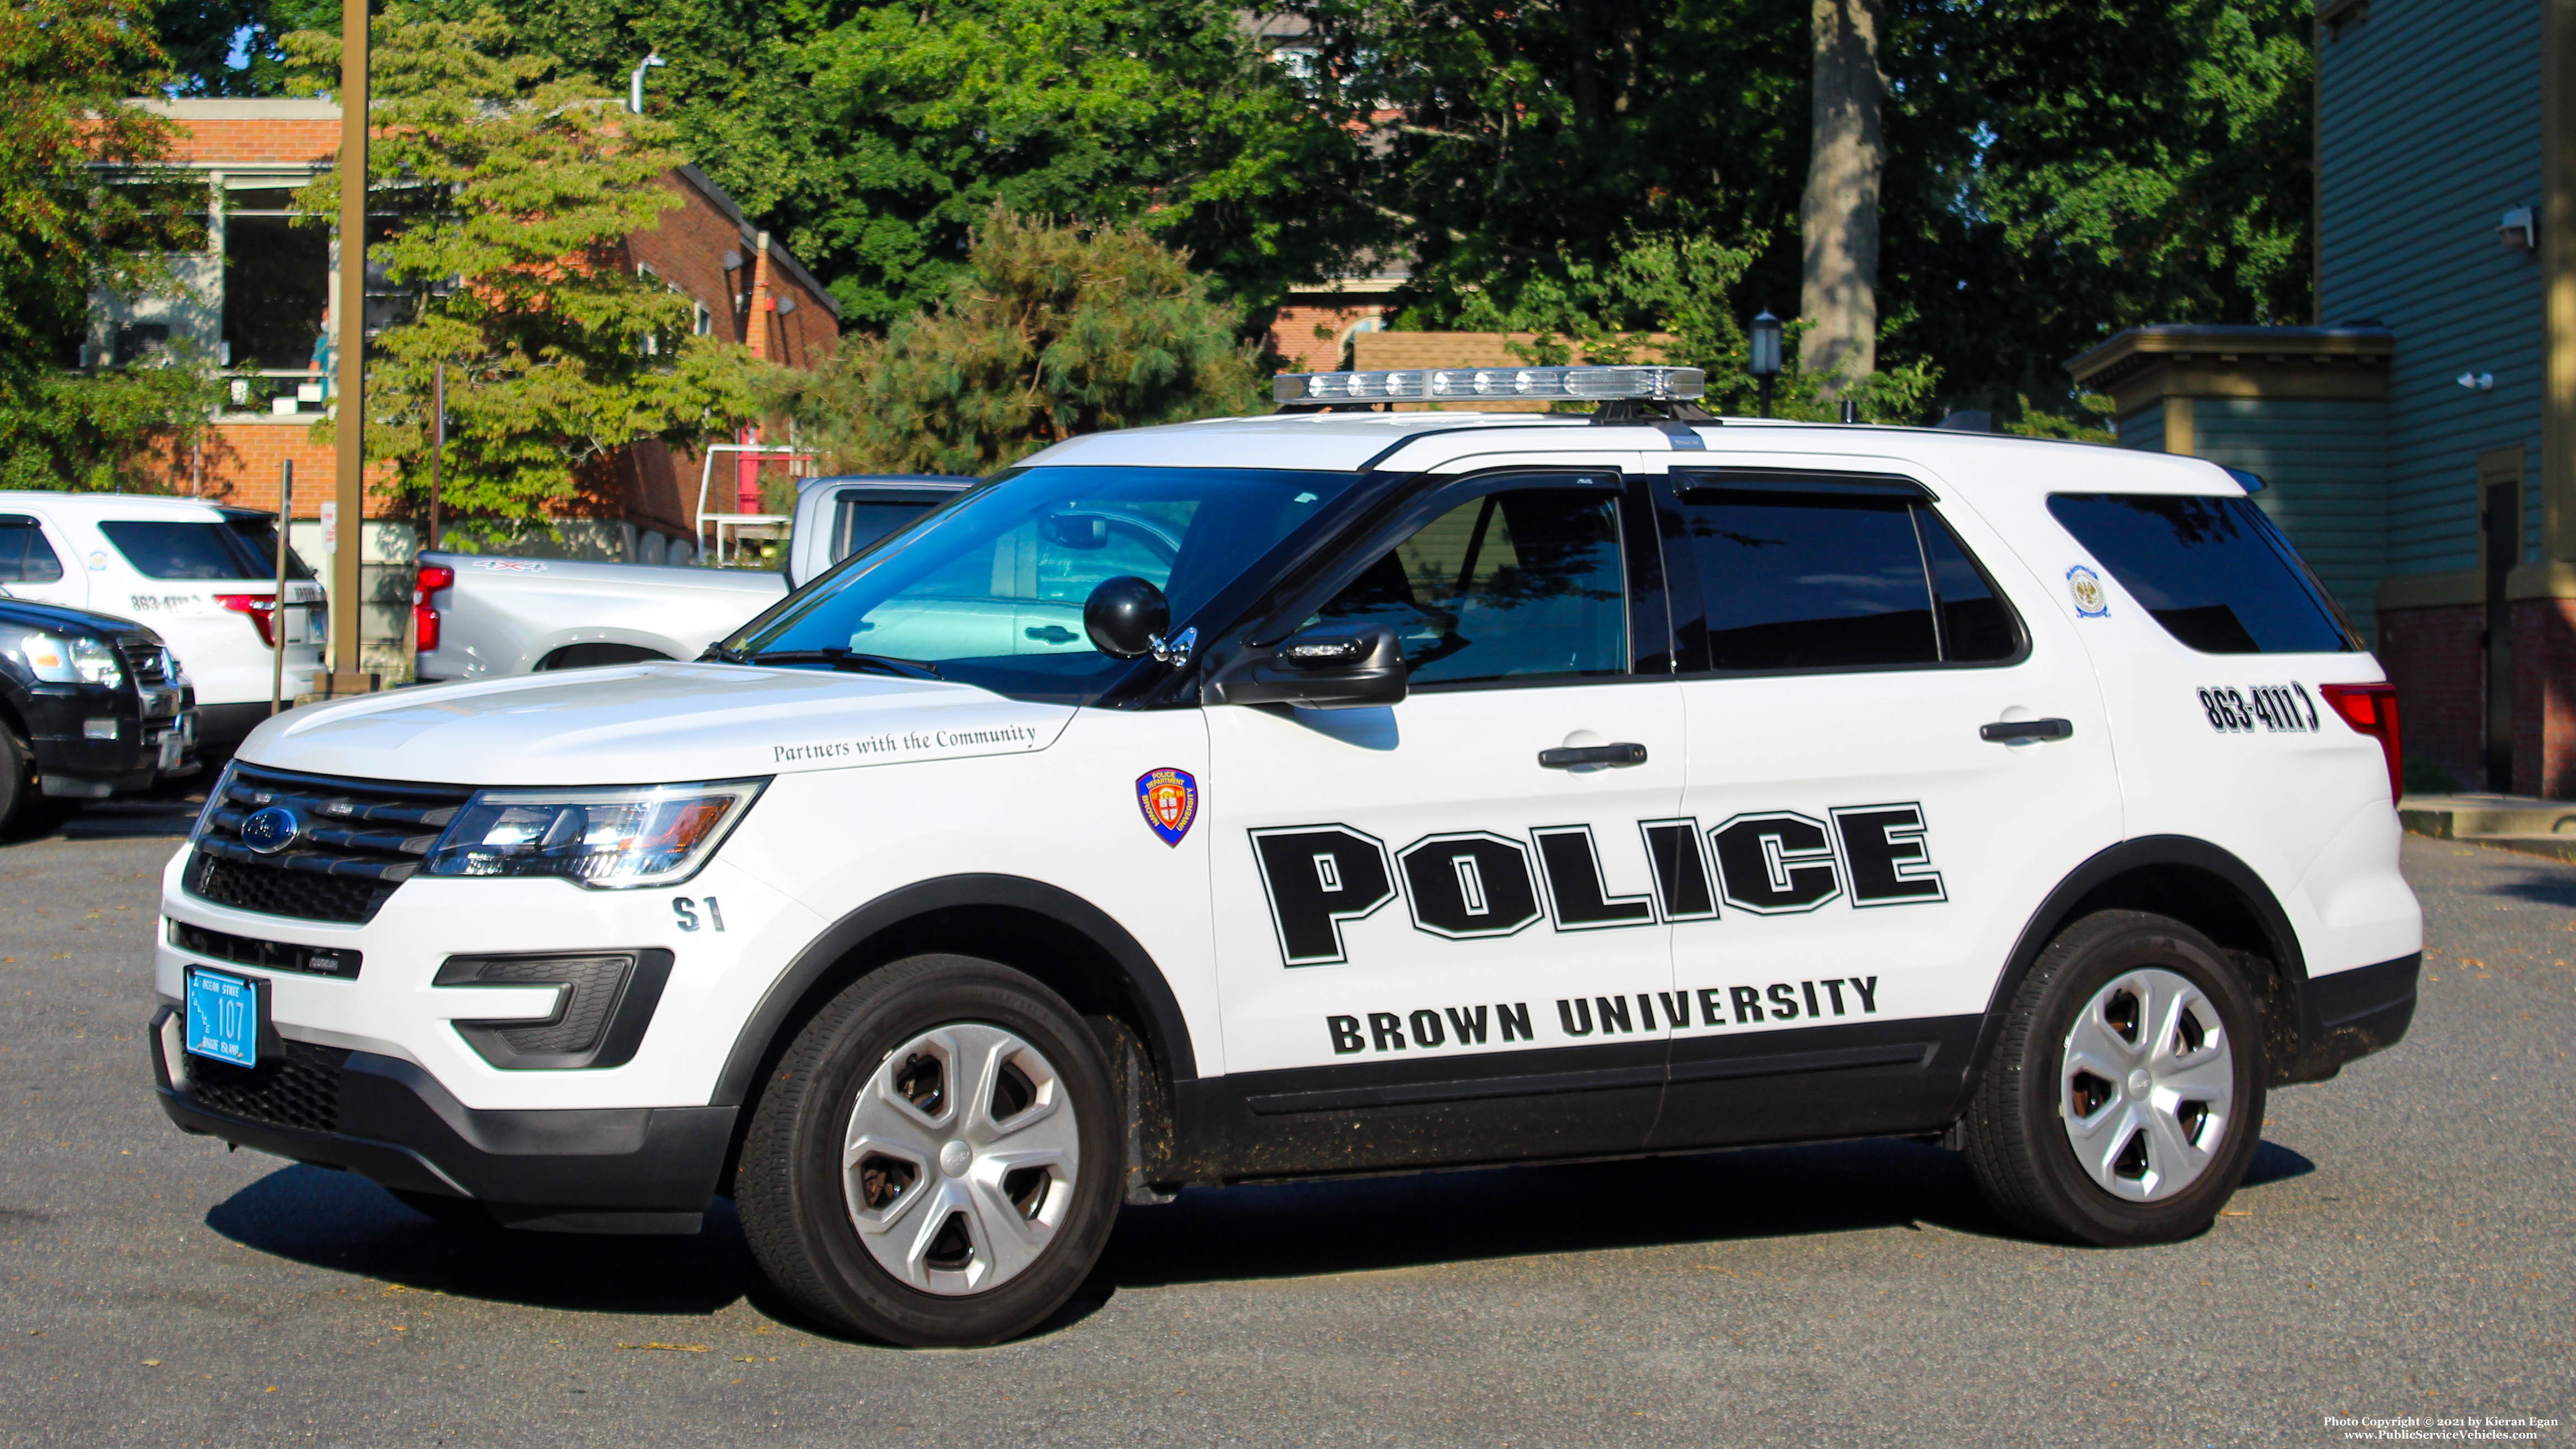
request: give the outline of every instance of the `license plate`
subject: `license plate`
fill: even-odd
[[[202,968],[190,968],[187,974],[185,1050],[192,1055],[249,1068],[258,1065],[259,999],[255,983],[249,979]]]
[[[182,729],[174,728],[161,736],[159,741],[158,768],[164,770],[172,769],[180,764],[186,743]]]

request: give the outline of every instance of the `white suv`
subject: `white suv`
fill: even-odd
[[[212,747],[229,748],[269,715],[278,634],[275,515],[183,499],[132,495],[0,491],[0,590],[18,598],[90,610],[147,624],[163,638],[195,688],[203,737]],[[322,587],[289,549],[284,632],[286,690],[291,698],[321,666],[321,642],[327,631]]]
[[[909,1344],[989,1342],[1040,1322],[1091,1268],[1121,1204],[1200,1184],[1887,1135],[1954,1143],[2002,1211],[2033,1232],[2099,1245],[2164,1241],[2202,1230],[2239,1183],[2273,1086],[2317,1079],[2401,1037],[2413,1009],[2422,922],[2398,867],[2395,706],[2380,669],[2234,477],[2188,458],[1933,431],[1708,420],[1680,369],[1283,378],[1290,402],[1502,388],[1611,400],[1585,416],[1305,411],[1077,438],[1036,455],[798,590],[700,660],[421,689],[298,711],[255,732],[166,877],[154,1056],[164,1109],[184,1129],[369,1175],[424,1211],[551,1230],[689,1232],[722,1193],[780,1288],[825,1321]]]

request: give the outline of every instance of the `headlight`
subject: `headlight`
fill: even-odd
[[[28,667],[41,680],[59,683],[81,682],[115,689],[124,681],[123,662],[111,642],[93,637],[67,637],[38,633],[26,636],[23,646]]]
[[[654,886],[683,880],[703,864],[747,810],[766,780],[735,781],[581,790],[483,790],[469,800],[430,851],[422,872],[429,876],[521,877],[557,876],[595,887]]]

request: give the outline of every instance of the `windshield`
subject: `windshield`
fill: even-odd
[[[1144,578],[1165,592],[1175,627],[1357,481],[1358,473],[1241,469],[1065,466],[1006,473],[840,566],[720,647],[745,662],[930,674],[1025,699],[1088,704],[1127,667],[1093,648],[1083,627],[1083,604],[1098,583],[1126,574]]]

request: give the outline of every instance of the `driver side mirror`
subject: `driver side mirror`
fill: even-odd
[[[1205,687],[1206,701],[1218,704],[1283,704],[1323,709],[1379,707],[1400,703],[1408,693],[1408,674],[1401,641],[1393,628],[1382,624],[1359,626],[1320,625],[1294,634],[1270,649],[1250,648],[1210,679]]]
[[[1170,624],[1170,610],[1165,596],[1152,582],[1130,574],[1103,580],[1089,595],[1082,610],[1085,629],[1094,647],[1113,658],[1129,660],[1155,652]]]

